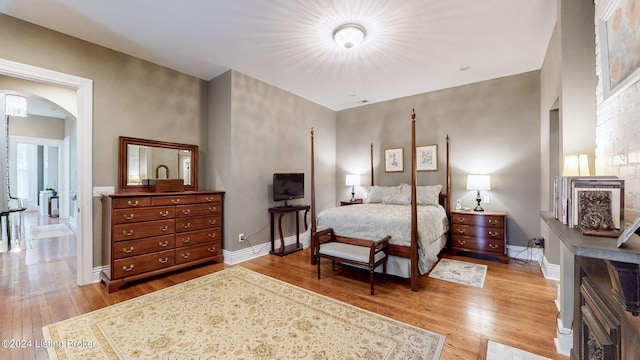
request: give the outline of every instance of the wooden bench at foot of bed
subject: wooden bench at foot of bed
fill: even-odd
[[[316,258],[318,279],[320,279],[321,273],[320,266],[322,257],[332,260],[332,267],[335,272],[335,262],[351,264],[367,268],[370,274],[370,294],[374,295],[375,270],[379,265],[383,265],[383,282],[386,282],[387,264],[390,235],[384,238],[376,241],[371,241],[359,240],[357,244],[338,241],[333,229],[329,228],[314,233],[313,240],[314,253]]]

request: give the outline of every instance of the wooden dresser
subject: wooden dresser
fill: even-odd
[[[189,191],[166,193],[120,193],[102,197],[103,211],[103,249],[104,263],[109,265],[109,269],[102,272],[101,276],[106,285],[108,292],[116,291],[126,283],[208,262],[222,262],[223,216],[223,191]]]
[[[451,251],[455,253],[462,251],[472,252],[491,255],[496,257],[506,264],[509,260],[506,249],[507,217],[507,213],[503,212],[487,211],[478,212],[469,210],[470,211],[451,211],[451,232],[452,236]]]

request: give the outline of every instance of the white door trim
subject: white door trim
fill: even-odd
[[[77,166],[78,224],[76,236],[77,240],[77,285],[84,285],[93,282],[93,237],[92,158],[93,91],[93,80],[8,60],[0,58],[0,74],[12,77],[75,89],[77,93],[78,108],[77,121]]]

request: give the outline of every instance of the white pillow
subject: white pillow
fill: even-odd
[[[439,204],[439,195],[443,186],[441,185],[435,185],[433,186],[417,186],[417,201],[418,205],[435,205]]]
[[[411,194],[409,190],[409,192],[403,191],[402,186],[396,186],[392,187],[388,187],[385,192],[382,203],[386,204],[409,205],[411,200]]]
[[[383,199],[384,195],[384,190],[382,187],[378,186],[371,186],[369,190],[369,192],[368,196],[365,201],[365,203],[381,203]]]

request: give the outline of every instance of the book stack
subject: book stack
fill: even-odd
[[[579,227],[585,235],[617,237],[624,226],[623,214],[624,204],[624,180],[619,179],[615,176],[565,176],[555,178],[554,185],[554,216],[561,222],[570,227]]]

